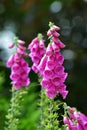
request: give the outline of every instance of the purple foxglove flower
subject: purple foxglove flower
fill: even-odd
[[[64,67],[60,65],[56,65],[54,69],[54,73],[57,75],[62,75],[64,72]]]
[[[61,78],[60,77],[56,77],[52,79],[52,83],[56,86],[59,86],[61,83]]]
[[[51,44],[54,51],[55,52],[59,52],[60,50],[59,46],[56,44],[54,43],[56,42],[52,42],[52,44]]]
[[[14,46],[14,43],[12,43],[9,47],[11,50]]]
[[[54,25],[55,26],[51,27],[50,31],[53,33],[56,31],[60,30],[60,28],[59,27]]]
[[[55,89],[47,89],[46,91],[46,95],[50,98],[52,99],[53,98],[56,96],[56,92]]]
[[[53,78],[53,72],[51,70],[47,70],[45,69],[43,73],[44,78],[51,79]]]
[[[56,45],[60,48],[64,48],[65,46],[57,37],[53,37],[53,40]]]
[[[11,79],[16,81],[17,80],[19,79],[19,74],[16,73],[12,73],[10,76]]]
[[[69,107],[67,108],[69,112],[69,113],[68,117],[67,117],[70,122],[67,121],[65,116],[63,119],[64,124],[69,124],[68,125],[69,128],[70,126],[71,130],[87,130],[87,116],[86,116],[82,113],[75,110],[74,108]],[[67,122],[68,122],[69,123],[67,123]]]
[[[29,45],[28,48],[30,50],[30,54],[29,55],[31,58],[33,62],[32,69],[35,73],[38,73],[39,71],[39,67],[38,67],[40,63],[42,57],[44,56],[45,52],[45,48],[43,39],[41,39],[38,37],[36,37],[36,39],[35,37]],[[41,33],[40,36],[42,37]]]
[[[49,60],[48,60],[46,64],[46,67],[51,70],[53,70],[55,67],[55,63],[53,61]]]
[[[13,87],[16,89],[20,89],[22,85],[23,84],[19,81],[14,81],[13,83]]]
[[[25,43],[26,42],[22,40],[18,40],[19,45],[24,45]]]
[[[87,130],[85,129],[84,129],[82,125],[79,123],[77,123],[76,126],[77,126],[77,130]]]
[[[30,83],[30,78],[29,80],[28,75],[30,71],[30,67],[28,67],[28,63],[25,61],[24,57],[27,56],[27,53],[25,52],[26,48],[24,46],[25,42],[21,40],[16,41],[19,43],[13,43],[15,44],[13,45],[18,44],[17,46],[17,50],[14,55],[11,56],[7,62],[7,67],[11,67],[11,73],[10,77],[12,81],[12,84],[15,89],[18,89],[24,86],[27,87],[28,87],[28,86]]]
[[[41,84],[41,86],[47,89],[50,88],[48,87],[52,85],[53,84],[49,81],[51,80],[43,79],[40,84]]]
[[[62,94],[63,99],[65,99],[68,94],[68,91],[64,90],[66,91],[60,91],[61,96]]]
[[[52,45],[49,44],[46,50],[46,54],[47,56],[51,56],[53,51]]]
[[[46,89],[46,93],[49,98],[54,98],[57,94],[61,94],[63,98],[64,99],[65,99],[68,93],[68,91],[66,91],[66,87],[67,86],[63,85],[67,76],[67,73],[64,72],[64,67],[62,66],[64,59],[64,58],[61,53],[60,50],[60,48],[62,48],[66,46],[60,41],[58,37],[59,37],[59,33],[55,32],[60,29],[58,28],[60,27],[58,27],[54,25],[49,29],[51,30],[48,30],[47,35],[50,36],[51,40],[50,44],[47,47],[45,56],[43,56],[38,67],[39,73],[41,74],[42,78],[41,85]]]
[[[40,40],[39,44],[40,48],[44,48],[44,40]]]
[[[53,33],[49,30],[48,29],[47,36],[51,36],[52,34]]]
[[[36,73],[38,73],[38,68],[36,64],[34,63],[32,66],[32,70]]]
[[[36,37],[36,39],[35,37],[29,45],[28,48],[30,50],[33,48],[34,44],[38,45],[36,44],[40,41],[38,41],[38,37]]]
[[[47,59],[46,55],[44,55],[41,60],[38,66],[39,74],[40,72],[41,76],[44,71],[46,65]]]
[[[69,119],[67,116],[64,116],[63,120],[64,124],[68,124],[69,125],[70,124]]]
[[[40,61],[40,59],[39,55],[36,55],[31,53],[30,55],[29,53],[29,55],[34,63],[34,64],[38,65]]]
[[[54,37],[59,37],[61,35],[59,33],[55,31],[53,34]]]
[[[71,128],[69,127],[67,127],[66,130],[71,130]]]
[[[6,64],[7,67],[11,67],[14,63],[14,55],[11,55]]]

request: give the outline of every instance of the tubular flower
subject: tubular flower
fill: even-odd
[[[38,71],[38,66],[40,62],[41,59],[45,53],[44,40],[43,42],[42,35],[40,34],[38,34],[38,37],[34,38],[30,44],[29,43],[28,49],[30,50],[30,54],[29,55],[31,58],[33,62],[32,69],[36,74]]]
[[[68,125],[67,126],[66,130],[87,130],[87,115],[86,117],[83,113],[79,112],[74,108],[68,107],[68,114],[64,116],[63,120],[64,124]]]
[[[16,42],[17,46],[16,53],[10,56],[10,57],[7,62],[7,67],[11,68],[11,73],[10,77],[12,81],[13,87],[17,89],[21,88],[23,86],[28,87],[28,86],[30,83],[30,78],[29,80],[28,75],[30,71],[30,67],[28,67],[28,63],[25,61],[24,57],[27,56],[27,53],[25,52],[26,48],[24,46],[25,42],[21,40],[17,40]],[[14,46],[10,46],[10,48],[14,47]],[[15,43],[13,44],[15,45]]]
[[[57,94],[61,94],[63,98],[64,99],[65,99],[68,93],[68,91],[66,91],[66,85],[64,83],[67,76],[67,73],[64,72],[64,67],[62,66],[64,59],[64,58],[61,53],[60,50],[60,49],[65,47],[65,45],[60,41],[58,37],[59,37],[59,33],[55,32],[60,29],[58,28],[60,27],[58,27],[54,25],[53,24],[49,31],[48,29],[47,35],[51,38],[51,42],[48,46],[46,50],[46,53],[42,58],[39,65],[38,66],[39,73],[41,74],[42,78],[41,84],[46,90],[46,95],[50,98],[54,98]]]

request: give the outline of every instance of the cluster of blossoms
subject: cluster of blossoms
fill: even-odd
[[[59,38],[60,34],[57,32],[60,28],[52,23],[50,23],[50,28],[47,33],[48,38],[49,36],[50,42],[47,47],[48,48],[45,48],[44,41],[41,34],[38,34],[38,36],[32,40],[28,47],[28,50],[30,50],[29,56],[32,60],[33,63],[32,68],[32,69],[36,74],[37,72],[42,79],[41,83],[40,83],[42,87],[46,89],[46,94],[49,98],[53,99],[52,98],[56,97],[57,94],[59,94],[65,99],[68,93],[67,89],[66,91],[66,86],[64,83],[67,77],[67,74],[63,65],[64,59],[63,55],[61,53],[61,49],[65,47],[65,45],[61,42]],[[29,55],[26,52],[26,47],[24,47],[25,43],[24,41],[16,39],[14,42],[9,48],[14,48],[12,47],[16,46],[16,52],[12,55],[11,56],[7,62],[7,67],[11,68],[11,72],[10,79],[11,77],[13,87],[17,89],[21,88],[23,86],[28,87],[29,83],[30,85],[30,80],[28,76],[29,72],[30,72],[30,68],[24,58]],[[66,130],[87,130],[87,117],[83,114],[81,112],[77,112],[75,108],[67,107],[66,108],[65,114],[63,120],[63,121],[66,126]]]
[[[30,44],[29,43],[28,49],[30,50],[30,54],[29,55],[31,58],[33,62],[32,69],[36,74],[38,71],[38,66],[40,62],[41,59],[45,53],[44,39],[43,41],[42,36],[42,34],[38,34],[38,37],[34,38]]]
[[[21,40],[18,40],[17,38],[16,42],[15,42],[9,46],[9,48],[13,48],[15,45],[15,43],[17,47],[16,52],[15,54],[11,55],[12,56],[8,59],[7,63],[7,67],[11,68],[11,72],[10,79],[11,77],[13,87],[17,89],[21,88],[22,86],[26,86],[27,87],[30,83],[30,78],[29,80],[28,75],[30,71],[30,67],[28,67],[28,63],[25,61],[24,57],[28,55],[27,54],[25,51],[26,51],[26,47],[24,47],[25,42]]]
[[[42,78],[41,84],[46,90],[46,95],[50,98],[54,98],[57,94],[61,94],[64,99],[65,99],[68,93],[68,91],[66,91],[66,86],[64,83],[67,76],[67,73],[64,72],[64,67],[62,66],[64,59],[60,51],[60,49],[65,47],[65,46],[59,39],[60,34],[57,32],[60,28],[51,23],[50,24],[50,28],[47,33],[47,37],[48,35],[50,39],[50,44],[49,44],[46,49],[44,45],[44,40],[42,39],[42,35],[40,34],[38,34],[38,36],[32,40],[28,47],[28,50],[30,50],[30,54],[29,55],[31,58],[33,63],[32,68],[32,69],[35,73],[39,73],[39,74]],[[11,67],[11,70],[12,72],[10,76],[11,80],[13,80],[13,86],[17,89],[23,87],[21,86],[25,86],[27,87],[29,85],[30,81],[28,77],[29,71],[30,73],[30,67],[29,69],[28,64],[24,59],[24,57],[27,56],[26,49],[24,46],[25,42],[20,40],[16,40],[15,43],[10,46],[10,48],[13,48],[16,43],[16,53],[11,56],[7,63],[7,67]]]
[[[30,50],[30,54],[29,55],[31,58],[33,62],[32,69],[35,73],[39,73],[39,74],[42,78],[41,84],[46,90],[46,95],[50,98],[54,98],[57,94],[61,94],[64,99],[65,99],[68,93],[68,91],[66,91],[66,86],[64,83],[67,76],[67,73],[64,72],[64,67],[62,66],[64,59],[60,51],[60,49],[65,47],[65,46],[59,39],[60,34],[57,32],[60,28],[51,23],[50,24],[50,28],[47,33],[47,37],[48,35],[50,39],[50,44],[49,44],[46,49],[44,45],[44,40],[42,39],[42,35],[40,34],[34,39],[32,41],[29,45],[28,48]],[[26,49],[24,46],[25,42],[20,40],[16,40],[15,43],[10,46],[10,48],[13,48],[16,43],[16,47],[17,45],[16,53],[11,56],[7,63],[7,66],[10,67],[12,72],[10,76],[11,80],[13,80],[13,86],[17,89],[23,87],[21,86],[25,86],[27,87],[29,85],[30,81],[28,77],[29,71],[30,73],[30,67],[29,69],[28,65],[24,59],[25,56],[27,56]]]
[[[60,28],[54,25],[53,24],[49,30],[48,30],[47,34],[51,40],[51,41],[46,50],[46,52],[44,56],[42,58],[38,67],[39,72],[42,77],[41,85],[46,89],[46,95],[50,98],[54,98],[57,94],[61,94],[64,99],[65,99],[68,93],[68,91],[66,91],[66,84],[65,86],[64,82],[67,76],[67,73],[64,72],[64,67],[62,66],[64,59],[64,58],[61,53],[60,50],[60,49],[65,47],[65,45],[60,41],[58,37],[59,37],[59,33],[57,32],[59,29]]]
[[[67,128],[65,129],[68,130],[87,130],[87,116],[86,116],[82,113],[77,111],[75,108],[70,107],[66,108],[68,109],[68,114],[65,115],[63,121]]]

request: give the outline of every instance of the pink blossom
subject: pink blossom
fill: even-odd
[[[48,79],[52,79],[53,77],[53,72],[50,70],[45,69],[43,73],[43,77]]]
[[[46,50],[46,54],[47,56],[51,56],[53,51],[52,45],[50,44],[49,44]]]
[[[46,93],[49,98],[53,98],[58,94],[60,94],[63,98],[64,99],[65,99],[68,93],[67,89],[66,91],[66,85],[65,87],[64,83],[67,77],[67,73],[64,72],[64,67],[62,65],[64,61],[64,57],[62,55],[60,51],[60,48],[62,48],[66,46],[60,41],[58,37],[59,37],[59,33],[55,32],[60,29],[58,28],[60,27],[54,26],[49,29],[51,30],[48,30],[47,35],[51,37],[51,41],[49,45],[47,46],[46,53],[42,58],[40,61],[40,62],[37,68],[38,68],[40,75],[41,73],[42,78],[41,85],[46,89]]]
[[[53,39],[54,43],[60,48],[64,48],[66,46],[58,39],[60,38],[56,38],[54,35]]]
[[[43,39],[41,39],[38,37],[36,37],[36,39],[35,37],[29,45],[28,48],[30,50],[30,54],[29,55],[31,58],[33,62],[32,69],[36,74],[39,70],[37,69],[40,69],[39,62],[40,64],[41,59],[45,53],[45,48]],[[42,36],[41,33],[40,36]],[[38,68],[38,66],[39,66],[39,67]]]
[[[9,59],[9,61],[8,59],[6,66],[11,68],[11,72],[10,79],[12,80],[12,84],[15,89],[18,89],[24,86],[27,87],[28,87],[28,86],[30,83],[30,78],[29,80],[28,75],[30,71],[30,67],[28,67],[28,63],[25,61],[24,57],[27,56],[26,49],[26,47],[24,47],[25,42],[21,40],[18,40],[16,44],[17,49],[16,50],[15,54],[11,55]],[[14,44],[15,46],[15,43]]]
[[[41,84],[41,86],[47,89],[50,88],[48,87],[52,85],[52,84],[50,80],[44,79],[43,79],[40,84]]]
[[[10,49],[14,47],[14,43],[12,43],[9,47]]]
[[[48,29],[47,36],[50,36],[54,34],[55,32],[56,34],[56,31],[60,30],[60,27],[53,25],[52,26],[49,30]],[[58,35],[57,33],[56,37],[60,36]]]
[[[17,50],[17,54],[24,57],[27,56],[26,49],[23,45],[18,44]]]
[[[21,57],[18,57],[18,60],[14,60],[14,63],[11,68],[12,73],[11,73],[10,77],[13,81],[13,86],[17,89],[21,88],[23,86],[27,87],[30,83],[30,78],[29,80],[28,75],[30,71],[30,67],[28,67],[28,65],[25,60]]]
[[[23,84],[19,81],[14,81],[13,83],[13,87],[15,87],[15,89],[20,89],[22,85]]]
[[[36,44],[40,41],[38,41],[38,37],[36,37],[36,39],[35,37],[29,45],[28,48],[30,50],[32,50],[34,45],[38,45]]]
[[[29,55],[34,63],[34,64],[38,65],[36,64],[39,64],[40,59],[39,55],[33,54],[35,53],[30,53]]]
[[[67,125],[71,124],[69,122],[69,118],[66,116],[64,116],[63,120],[64,124],[69,124]]]
[[[36,64],[33,64],[32,66],[32,70],[36,73],[38,73],[38,69]]]
[[[47,89],[46,91],[46,95],[50,98],[52,99],[53,98],[56,96],[56,92],[54,88],[52,89]]]
[[[46,66],[48,66],[46,67],[50,69],[50,70],[54,69],[55,65],[54,62],[50,61],[52,60],[47,60]]]
[[[69,107],[67,108],[69,112],[68,111],[69,114],[65,116],[64,116],[63,120],[64,124],[67,124],[69,126],[66,128],[71,128],[71,130],[87,130],[87,115],[86,117],[83,113],[76,111],[76,109]]]
[[[11,55],[6,64],[7,67],[11,67],[14,63],[14,55]]]
[[[59,46],[54,42],[52,42],[52,48],[54,51],[55,52],[59,52],[60,50]]]
[[[22,40],[18,40],[19,45],[24,45],[25,43],[26,42]]]
[[[57,75],[59,75],[63,74],[64,70],[64,67],[60,65],[56,65],[54,69],[54,73]]]
[[[53,34],[54,37],[59,37],[61,35],[59,33],[55,31]]]
[[[44,55],[41,59],[39,65],[38,66],[39,74],[42,75],[43,75],[44,70],[46,65],[47,59],[46,55]]]

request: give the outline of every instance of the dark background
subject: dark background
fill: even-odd
[[[61,28],[60,33],[61,34],[60,39],[61,39],[63,43],[65,43],[66,47],[62,52],[65,58],[64,67],[65,65],[66,71],[67,73],[68,71],[68,77],[66,82],[69,93],[67,97],[66,101],[68,105],[76,107],[79,110],[86,114],[87,114],[87,0],[55,0],[4,0],[0,0],[0,40],[1,38],[0,42],[0,73],[0,83],[2,87],[0,89],[0,97],[1,102],[0,105],[2,106],[1,113],[1,114],[3,118],[2,109],[7,109],[7,108],[5,104],[7,101],[8,103],[10,98],[9,89],[11,87],[9,78],[10,70],[5,67],[6,57],[7,53],[5,51],[3,47],[1,47],[2,44],[6,46],[6,44],[2,37],[6,36],[8,32],[10,32],[9,34],[15,35],[22,39],[26,41],[26,46],[30,43],[33,38],[37,36],[37,33],[41,33],[45,35],[43,39],[47,38],[46,33],[49,27],[48,26],[49,21],[53,22]],[[32,73],[31,79],[32,81],[36,80]],[[7,100],[3,101],[2,101],[5,97],[6,99]]]

